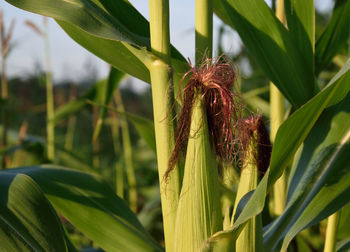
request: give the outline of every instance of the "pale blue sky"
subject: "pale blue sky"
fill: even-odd
[[[4,11],[5,24],[9,24],[11,19],[16,18],[16,23],[13,36],[13,41],[17,45],[8,57],[8,75],[12,76],[18,74],[24,75],[33,72],[35,63],[43,64],[43,40],[23,23],[27,20],[30,20],[38,25],[42,25],[42,17],[38,15],[23,11],[9,4],[3,0],[0,0],[0,9]],[[108,65],[84,49],[77,44],[65,34],[53,20],[49,20],[49,25],[50,47],[52,56],[51,63],[55,81],[65,79],[78,80],[82,76],[87,75],[84,71],[84,66],[89,62],[98,68],[99,77],[105,77],[108,71]],[[194,53],[194,0],[170,0],[170,10],[171,42],[185,57],[189,57],[193,59]],[[226,49],[232,52],[237,51],[240,46],[240,41],[238,35],[231,31],[224,39]],[[130,0],[131,3],[148,19],[148,0]],[[327,10],[332,7],[332,0],[316,0],[316,6],[322,10]],[[216,40],[217,32],[220,22],[215,16],[214,19],[214,48],[216,48]]]

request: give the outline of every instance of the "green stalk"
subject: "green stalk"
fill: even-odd
[[[2,112],[2,123],[3,127],[2,134],[2,140],[0,148],[7,148],[8,136],[8,106],[7,102],[8,98],[8,86],[6,74],[6,69],[7,64],[6,64],[8,53],[9,53],[10,43],[14,26],[14,20],[11,21],[9,28],[6,33],[5,28],[4,19],[2,11],[0,9],[0,33],[1,55],[1,63],[2,61],[1,67],[2,71],[1,72],[1,97],[3,101]],[[6,168],[7,163],[9,163],[8,157],[5,152],[2,157],[0,165],[2,169]]]
[[[7,129],[8,125],[7,118],[7,104],[6,104],[8,97],[8,91],[6,75],[6,58],[7,58],[5,53],[6,49],[2,48],[2,62],[1,83],[1,96],[2,100],[6,103],[2,106],[2,125],[3,123],[2,139],[1,147],[6,149],[7,143]],[[6,156],[4,152],[1,162],[1,165],[2,169],[6,168]],[[3,45],[4,46],[3,42],[1,41]],[[0,39],[3,40],[3,38]]]
[[[111,117],[111,128],[113,140],[114,149],[115,153],[116,156],[120,156],[121,152],[121,149],[119,135],[119,129],[120,127],[117,112],[113,111],[110,111]],[[118,161],[116,162],[115,167],[115,187],[116,193],[120,198],[124,198],[124,180],[123,165],[123,161],[121,157],[120,157]]]
[[[129,186],[129,204],[131,209],[136,213],[137,209],[137,196],[136,183],[135,172],[132,159],[132,149],[129,130],[127,122],[125,117],[120,117],[120,125],[122,134],[123,146],[124,160],[126,168],[126,173]],[[125,112],[124,106],[122,100],[121,94],[119,89],[117,89],[115,95],[115,99],[117,106],[118,110],[122,113]]]
[[[50,54],[48,34],[48,26],[47,19],[48,18],[44,17],[44,31],[43,35],[45,43],[45,51],[46,73],[46,95],[47,117],[47,155],[48,159],[52,161],[54,160],[55,150],[54,144],[55,138],[54,126],[55,127],[53,120],[54,116],[54,100],[53,87],[51,70],[50,63]]]
[[[151,63],[150,68],[150,74],[152,86],[152,92],[155,132],[156,138],[156,147],[162,209],[165,245],[168,251],[172,251],[174,247],[174,231],[176,214],[178,203],[180,188],[179,171],[177,165],[164,182],[164,175],[168,168],[168,161],[175,144],[173,119],[171,113],[171,109],[173,102],[172,72],[170,64],[170,43],[169,20],[169,0],[149,0],[150,18],[150,30],[152,51],[158,58]]]
[[[275,137],[279,127],[283,123],[284,115],[284,99],[283,95],[271,81],[270,86],[270,115],[271,113],[270,119],[271,123],[270,125],[271,141],[274,142]],[[282,176],[277,180],[273,188],[273,199],[274,201],[273,208],[274,206],[273,213],[278,216],[281,215],[284,210],[286,198],[286,174],[287,173],[283,172]],[[278,0],[277,2],[276,15],[279,20],[285,25],[286,21],[284,10],[284,0]]]
[[[92,138],[92,144],[93,158],[92,163],[93,161],[93,166],[95,169],[99,169],[100,167],[99,150],[100,152],[99,140],[98,138],[96,139],[95,140],[93,136]],[[93,116],[92,125],[93,127],[98,124],[97,123],[99,119],[98,112],[99,114],[99,108],[97,107],[93,107],[93,113],[92,111]]]
[[[256,189],[258,182],[258,177],[259,171],[255,161],[256,157],[257,148],[256,143],[257,131],[253,135],[251,142],[248,148],[246,156],[243,162],[243,164],[237,194],[234,206],[234,214],[236,214],[238,204],[244,195],[253,190]],[[245,227],[244,227],[236,241],[236,251],[245,252],[262,251],[262,226],[261,215],[258,215],[249,220]],[[234,219],[234,215],[232,215],[231,224],[233,224]]]
[[[328,217],[326,236],[325,241],[324,252],[335,252],[336,244],[336,235],[340,217],[340,213],[339,211]]]
[[[68,122],[66,135],[65,138],[65,146],[64,144],[65,149],[71,151],[73,148],[74,133],[76,124],[76,117],[75,115],[71,115],[69,118]],[[77,89],[76,85],[73,84],[71,87],[70,92],[70,96],[69,100],[73,102],[76,98],[77,94]]]
[[[195,44],[196,52],[195,54],[196,64],[199,64],[201,60],[205,56],[212,57],[212,48],[213,26],[213,5],[212,0],[196,0],[195,5]]]

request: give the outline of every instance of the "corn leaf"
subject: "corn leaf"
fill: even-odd
[[[114,92],[118,87],[121,81],[125,75],[124,73],[112,67],[111,68],[107,81],[106,85],[103,85],[103,89],[101,93],[100,100],[101,105],[97,122],[93,135],[93,140],[97,139],[102,127],[105,116],[107,110],[106,106],[110,103],[113,97],[114,93]]]
[[[156,142],[155,137],[154,124],[151,120],[131,113],[126,112],[124,113],[119,113],[122,115],[124,114],[129,121],[133,124],[139,134],[145,141],[150,148],[156,153]]]
[[[350,94],[342,102],[324,111],[305,141],[299,161],[293,170],[292,175],[292,179],[289,187],[287,204],[284,212],[265,233],[265,246],[271,250],[279,250],[278,242],[283,240],[282,250],[285,250],[290,242],[298,232],[307,227],[318,222],[332,214],[346,204],[350,202],[350,198],[346,197],[350,190],[350,165],[348,161],[348,154],[350,150]]]
[[[148,67],[156,57],[150,52],[149,25],[148,21],[126,0],[117,0],[113,1],[99,0],[74,0],[70,1],[60,0],[6,0],[11,4],[19,8],[39,14],[54,18],[65,31],[70,36],[81,45],[99,57],[123,72],[127,73],[149,83],[150,80]],[[175,70],[174,80],[177,84],[181,75],[186,69],[186,61],[182,55],[172,46],[171,52],[172,58],[172,65]],[[132,64],[125,64],[125,62],[132,62]]]
[[[350,248],[350,238],[343,240],[338,243],[336,249],[337,252],[348,252]]]
[[[298,48],[301,54],[304,59],[304,63],[308,65],[308,69],[312,69],[312,73],[314,73],[314,58],[315,36],[315,15],[314,0],[285,0],[285,10],[289,32],[295,44]]]
[[[234,28],[239,34],[245,45],[258,62],[267,75],[271,80],[280,90],[284,95],[295,107],[299,107],[309,100],[314,95],[317,88],[313,73],[312,65],[308,63],[310,60],[305,61],[305,56],[299,49],[292,38],[292,34],[286,29],[263,0],[253,0],[249,1],[243,0],[214,0],[214,9],[216,14],[227,24]]]
[[[107,80],[103,79],[94,84],[91,88],[86,91],[81,97],[73,101],[68,102],[68,103],[63,105],[56,110],[53,120],[55,123],[68,117],[71,115],[76,113],[80,111],[84,108],[88,106],[87,102],[85,101],[90,100],[97,102],[99,102],[103,91],[107,89]]]
[[[13,174],[5,172],[0,172],[0,242],[2,251],[68,251],[63,230],[58,217],[49,202],[45,197],[39,186],[28,176],[21,174]]]
[[[326,28],[319,38],[316,43],[315,56],[315,61],[316,73],[317,75],[331,62],[332,58],[342,50],[347,44],[350,34],[350,1],[344,0],[337,0],[335,4],[332,16]]]
[[[101,178],[95,175],[84,173],[55,166],[34,166],[9,170],[12,173],[26,174],[36,181],[55,208],[60,213],[88,237],[106,251],[161,251],[162,249],[149,235],[144,229],[133,212],[128,207],[125,202],[114,194],[114,193]]]

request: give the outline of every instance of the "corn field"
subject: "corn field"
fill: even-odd
[[[11,116],[11,100],[6,73],[6,58],[9,51],[13,24],[6,28],[1,14],[0,20],[2,53],[1,96],[0,247],[0,251],[84,251],[76,237],[86,240],[92,251],[278,251],[350,251],[350,87],[350,0],[335,0],[331,15],[322,30],[317,29],[315,4],[313,0],[275,0],[270,6],[263,0],[195,0],[195,61],[191,62],[170,43],[169,0],[149,0],[149,20],[142,16],[134,6],[126,0],[5,0],[15,7],[45,16],[42,26],[27,20],[26,25],[43,39],[45,56],[45,138],[34,139],[17,132],[18,142],[12,141]],[[47,18],[52,18],[74,41],[109,64],[110,70],[108,77],[99,81],[80,96],[73,87],[70,91],[70,100],[60,106],[55,106],[47,25]],[[153,104],[153,120],[128,111],[119,84],[131,76],[149,83],[152,91],[149,103]],[[86,161],[67,161],[76,140],[75,132],[82,111],[89,111],[93,134],[87,141],[91,154]],[[243,44],[241,55],[234,56],[220,45],[225,28],[238,32]],[[140,171],[139,167],[148,164],[138,157],[142,155],[134,143],[134,130],[156,163],[153,184],[146,184],[151,171]],[[218,38],[218,49],[213,47],[213,19],[215,14],[224,24]],[[103,141],[108,141],[116,161],[107,169],[101,155],[106,149]],[[43,158],[26,160],[20,157],[22,152],[30,153],[39,144],[43,149]],[[239,61],[244,57],[250,64],[254,78],[244,79]],[[64,140],[60,140],[62,120],[67,126]],[[84,151],[84,146],[74,146],[79,150]]]

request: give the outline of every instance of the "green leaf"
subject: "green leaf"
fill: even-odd
[[[156,144],[154,127],[154,123],[150,120],[146,118],[133,114],[127,112],[123,113],[118,112],[123,115],[124,114],[127,118],[134,126],[139,134],[145,141],[150,148],[156,153]]]
[[[340,218],[339,224],[337,232],[337,238],[344,239],[350,237],[350,231],[349,227],[350,219],[350,204],[347,205],[341,209]]]
[[[338,243],[336,249],[337,252],[348,252],[350,248],[350,238],[348,238]]]
[[[327,86],[319,93],[294,113],[282,124],[277,133],[275,143],[272,152],[270,168],[269,189],[283,172],[292,159],[297,149],[307,136],[313,126],[322,112],[326,107],[331,106],[342,100],[346,96],[350,89],[350,59],[341,70],[335,75]]]
[[[61,27],[72,39],[85,48],[97,56],[121,71],[129,74],[133,76],[146,82],[150,83],[150,79],[149,72],[147,66],[149,63],[149,57],[147,60],[147,55],[150,54],[145,48],[141,49],[131,46],[126,43],[101,37],[94,36],[71,24],[67,22],[56,20],[56,21]]]
[[[107,85],[107,81],[105,80],[100,80],[89,89],[79,98],[64,105],[63,105],[56,110],[53,120],[56,123],[60,120],[64,119],[69,116],[80,111],[84,108],[88,106],[86,100],[92,100],[98,102],[103,90],[105,90]]]
[[[294,41],[294,43],[298,48],[305,61],[308,66],[308,69],[312,69],[312,74],[314,71],[314,46],[315,40],[314,35],[315,19],[315,15],[314,0],[285,0],[285,10],[289,32],[291,36],[290,36]]]
[[[53,166],[34,166],[15,169],[11,169],[10,173],[23,173],[31,177],[40,185],[46,196],[58,211],[87,236],[102,248],[107,251],[160,251],[162,249],[147,233],[138,221],[136,216],[128,207],[125,202],[114,194],[114,193],[100,177],[90,174]]]
[[[148,68],[153,60],[157,58],[150,52],[149,23],[127,0],[116,0],[112,1],[102,0],[73,0],[69,1],[61,0],[6,0],[11,4],[22,9],[46,16],[53,17],[64,30],[70,36],[81,45],[99,57],[123,72],[127,73],[140,79],[146,82],[150,82],[149,72]],[[188,67],[185,59],[173,46],[171,49],[172,61],[172,66],[177,74],[174,75],[175,84],[179,82],[181,76]]]
[[[311,65],[305,61],[305,56],[299,49],[292,38],[292,34],[282,25],[271,10],[263,0],[214,0],[214,9],[216,14],[227,24],[236,30],[251,54],[253,55],[272,82],[279,88],[284,95],[294,106],[299,107],[310,99],[314,94],[317,89]]]
[[[127,42],[136,46],[141,46],[149,44],[148,37],[150,36],[141,36],[144,34],[136,34],[135,26],[131,26],[119,16],[113,16],[105,10],[98,1],[86,0],[73,0],[69,1],[59,0],[8,0],[9,3],[19,8],[42,15],[48,16],[58,20],[62,20],[75,25],[86,32],[97,37],[101,37],[112,40]],[[126,1],[119,0],[118,3],[122,8],[128,6],[131,8],[123,9],[129,20],[140,14]]]
[[[316,43],[315,58],[316,76],[331,62],[332,58],[342,50],[347,44],[350,34],[350,15],[349,17],[350,9],[350,1],[344,0],[337,0],[335,4],[332,16],[330,21],[326,28]]]
[[[5,172],[0,172],[0,242],[2,251],[67,251],[67,247],[64,236],[63,230],[58,217],[53,208],[42,192],[37,184],[28,176],[21,174],[13,174]]]
[[[121,81],[125,75],[124,73],[112,67],[111,68],[107,81],[106,85],[103,85],[103,89],[101,93],[100,102],[103,106],[100,107],[99,115],[95,129],[93,135],[93,140],[96,141],[102,127],[105,116],[107,110],[106,106],[110,103],[113,97],[114,93],[114,92],[118,87]]]
[[[282,250],[285,250],[290,242],[298,232],[307,227],[320,221],[335,212],[350,201],[346,196],[350,191],[350,165],[348,161],[348,154],[350,150],[350,94],[343,101],[325,111],[315,125],[304,143],[303,149],[300,158],[291,175],[292,177],[288,191],[288,196],[286,208],[284,212],[269,228],[265,234],[266,241],[265,246],[271,250],[279,250],[277,243],[283,239]]]

